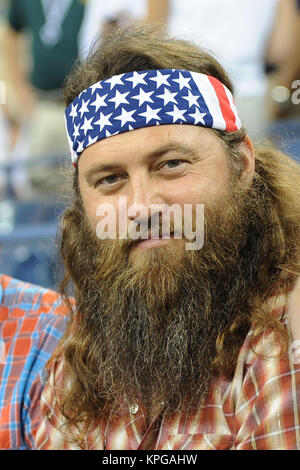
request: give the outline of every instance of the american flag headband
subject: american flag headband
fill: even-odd
[[[242,125],[230,90],[216,78],[208,75],[184,70],[164,69],[160,70],[137,71],[121,74],[98,82],[81,92],[67,108],[65,113],[66,127],[73,165],[76,167],[79,156],[86,148],[100,140],[108,138],[114,135],[150,126],[169,124],[186,124],[202,126],[228,132],[234,132],[240,129]]]

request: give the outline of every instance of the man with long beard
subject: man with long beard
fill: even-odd
[[[300,271],[300,169],[290,158],[272,149],[254,149],[239,119],[232,97],[232,86],[225,72],[210,55],[191,44],[153,34],[143,27],[118,34],[104,44],[69,76],[65,89],[67,129],[74,167],[74,202],[63,216],[61,253],[67,271],[59,289],[68,303],[69,284],[74,286],[75,306],[69,303],[70,318],[63,337],[47,366],[48,376],[41,398],[43,418],[36,435],[36,449],[296,449],[300,447],[299,400],[300,369],[293,357],[287,318],[289,302]],[[192,236],[177,237],[179,229],[188,225],[199,232],[196,207],[204,203],[204,242],[200,249],[185,249]],[[171,218],[170,237],[164,237],[163,216],[174,204],[183,209],[188,205],[193,208],[191,217]],[[116,239],[99,231],[103,207],[115,209]],[[131,209],[126,212],[127,234],[123,234],[124,210],[120,198],[125,198]],[[131,236],[130,229],[145,226],[147,237]],[[153,227],[159,235],[151,237]]]

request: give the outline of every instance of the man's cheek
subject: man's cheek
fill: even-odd
[[[110,213],[107,213],[105,205],[98,203],[100,202],[93,201],[92,195],[88,194],[82,194],[84,214],[87,221],[94,234],[97,234],[97,230],[100,234],[102,224],[105,225],[105,219],[108,223]],[[98,229],[98,224],[100,224]],[[110,224],[111,226],[111,221]]]
[[[95,220],[96,222],[95,229],[97,237],[101,240],[110,239],[117,239],[117,233],[118,229],[117,224],[117,214],[114,206],[108,203],[99,204],[96,210],[96,215]]]

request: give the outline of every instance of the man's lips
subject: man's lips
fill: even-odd
[[[174,238],[173,234],[169,234],[171,235],[167,238],[157,237],[152,237],[147,239],[143,239],[135,240],[133,243],[132,248],[134,249],[145,250],[160,246],[166,245],[170,240]]]

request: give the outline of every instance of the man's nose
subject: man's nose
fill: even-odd
[[[140,217],[150,219],[151,215],[164,212],[166,204],[163,195],[161,186],[159,185],[149,176],[140,174],[137,178],[132,179],[128,189],[127,197],[128,209],[128,218],[130,221]]]

